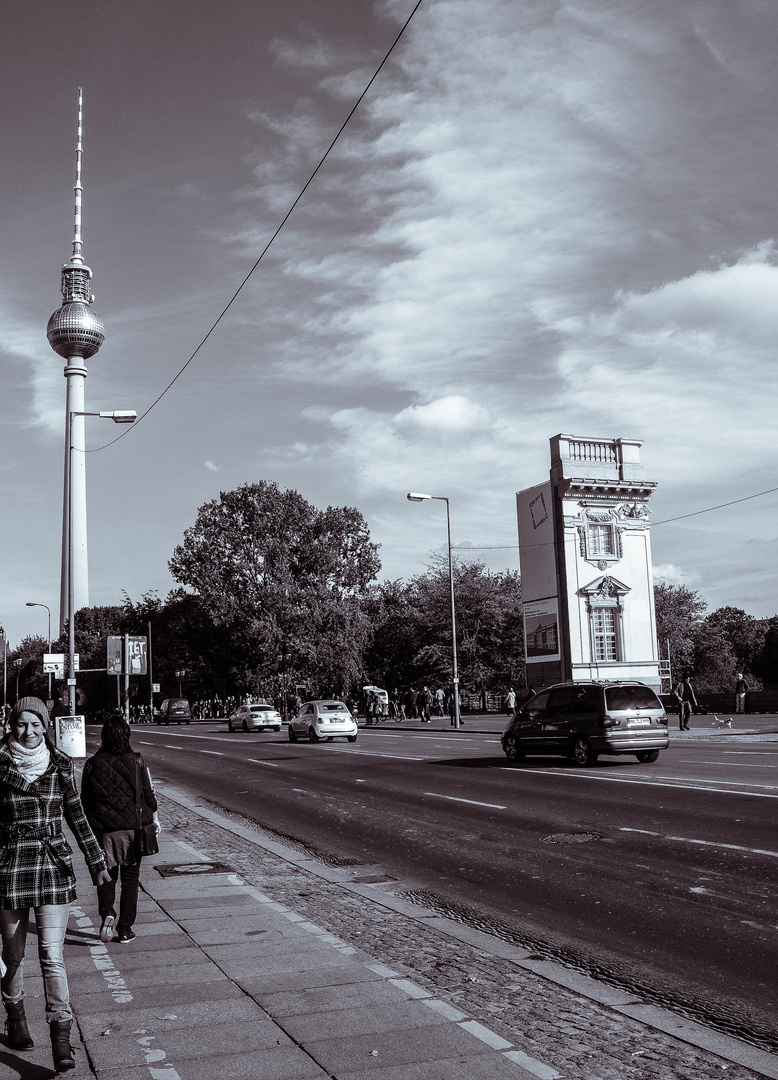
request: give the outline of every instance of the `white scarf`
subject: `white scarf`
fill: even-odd
[[[11,735],[8,745],[14,765],[28,783],[32,783],[42,775],[49,766],[50,758],[49,748],[44,737],[37,747],[30,749],[26,748]]]

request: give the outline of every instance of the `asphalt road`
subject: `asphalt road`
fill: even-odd
[[[227,734],[225,722],[209,721],[187,727],[134,727],[133,745],[144,753],[155,777],[171,783],[339,858],[381,867],[406,885],[474,909],[483,915],[677,999],[691,1000],[764,1031],[778,1030],[778,904],[774,887],[778,865],[778,741],[707,740],[674,744],[651,766],[631,758],[602,758],[597,766],[581,770],[552,758],[534,758],[514,767],[504,761],[497,734],[361,729],[358,743],[290,744],[283,733]],[[96,729],[91,729],[90,752],[97,746]]]

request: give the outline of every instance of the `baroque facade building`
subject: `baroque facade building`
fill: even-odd
[[[661,685],[654,610],[649,501],[657,483],[647,480],[640,459],[641,441],[623,438],[607,439],[561,434],[552,437],[550,480],[517,493],[519,539],[524,609],[527,680],[535,689],[561,681],[637,679],[659,690]]]

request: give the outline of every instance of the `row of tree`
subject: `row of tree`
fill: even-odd
[[[177,671],[185,671],[186,694],[191,700],[249,694],[272,697],[295,692],[344,695],[368,683],[393,688],[451,685],[450,593],[447,561],[434,559],[426,572],[406,581],[376,582],[381,563],[362,514],[350,507],[317,509],[296,492],[262,482],[243,486],[203,505],[168,564],[177,586],[164,600],[152,593],[118,606],[85,608],[76,614],[76,646],[83,668],[105,668],[108,635],[151,633],[154,675],[165,697],[178,694]],[[706,606],[700,595],[681,586],[658,584],[655,591],[658,633],[662,656],[669,646],[674,675],[693,674],[698,690],[731,690],[737,672],[744,672],[753,685],[778,683],[778,617],[766,627],[741,610],[727,607],[705,616]],[[463,562],[454,568],[460,686],[476,695],[525,685],[520,577],[516,572],[491,573],[481,562]],[[46,641],[30,636],[14,653],[22,692],[43,694],[46,687],[40,664]],[[116,683],[102,674],[81,677],[93,709],[116,702]],[[133,679],[133,693],[148,701],[148,681]],[[66,651],[62,638],[53,649]]]

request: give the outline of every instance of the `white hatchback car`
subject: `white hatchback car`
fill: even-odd
[[[228,718],[227,723],[229,731],[241,730],[245,732],[269,729],[275,731],[281,731],[282,718],[280,714],[273,706],[265,704],[249,704],[238,707]]]
[[[307,736],[310,742],[317,742],[323,739],[330,740],[335,737],[345,737],[350,742],[356,742],[358,731],[357,724],[348,708],[343,702],[335,700],[317,700],[303,704],[298,713],[289,723],[288,733],[289,741],[294,742]]]

